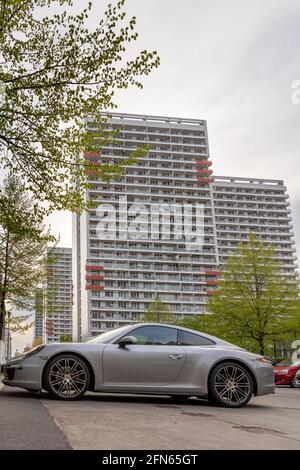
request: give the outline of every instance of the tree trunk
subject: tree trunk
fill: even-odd
[[[5,308],[6,292],[8,277],[8,270],[9,250],[10,234],[8,231],[7,233],[5,249],[5,260],[4,265],[3,282],[1,288],[0,312],[0,341],[3,340],[4,336],[5,326]]]
[[[273,340],[273,344],[274,358],[278,357],[277,356],[277,345],[275,340]]]
[[[259,348],[260,354],[264,356],[265,352],[264,343],[264,339],[263,335],[259,335],[258,344],[259,342]]]
[[[0,309],[0,341],[3,340],[4,336],[5,324],[5,301],[4,294],[3,292],[1,296]]]

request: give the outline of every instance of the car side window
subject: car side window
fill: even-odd
[[[137,339],[137,344],[142,345],[177,345],[177,332],[176,328],[163,327],[155,326],[145,326],[136,329],[129,334]]]
[[[215,343],[211,340],[205,337],[185,331],[179,330],[178,333],[178,343],[179,345],[188,346],[197,346],[214,345]]]

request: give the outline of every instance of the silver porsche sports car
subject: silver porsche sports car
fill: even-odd
[[[207,398],[213,402],[230,407],[240,407],[246,405],[253,395],[262,395],[274,393],[274,373],[271,364],[261,356],[254,354],[214,337],[192,330],[171,325],[152,323],[143,323],[118,328],[95,337],[86,343],[56,343],[39,346],[29,352],[6,363],[2,368],[4,375],[3,383],[7,385],[21,387],[31,391],[47,390],[56,399],[73,400],[81,398],[87,391],[117,393],[170,395],[177,398],[185,398],[193,396]]]

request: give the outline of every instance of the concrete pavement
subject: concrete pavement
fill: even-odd
[[[276,394],[255,398],[243,409],[228,409],[211,406],[206,402],[195,399],[191,399],[182,404],[167,397],[142,397],[88,394],[80,403],[73,403],[56,402],[43,398],[43,404],[58,424],[74,449],[225,449],[300,449],[300,389],[278,388]]]
[[[275,395],[253,398],[245,408],[233,410],[211,406],[207,402],[194,399],[183,402],[173,400],[168,397],[153,397],[88,394],[80,402],[66,402],[51,400],[46,393],[37,396],[24,391],[5,387],[0,394],[0,449],[107,449],[204,449],[300,449],[300,389],[278,388]]]

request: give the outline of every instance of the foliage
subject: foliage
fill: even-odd
[[[61,335],[60,338],[60,342],[72,342],[72,335],[70,334],[64,334],[66,335]]]
[[[45,277],[45,251],[48,242],[54,239],[44,228],[41,214],[35,210],[35,203],[28,195],[23,184],[16,176],[8,175],[0,191],[0,340],[2,339],[4,326],[7,319],[7,311],[10,316],[9,322],[13,329],[21,328],[21,317],[11,315],[12,310],[29,312],[33,307],[36,288]]]
[[[115,134],[104,130],[103,111],[115,108],[113,100],[114,92],[132,85],[142,88],[140,78],[148,74],[159,65],[159,59],[156,52],[141,51],[136,57],[130,59],[126,48],[138,38],[135,17],[127,19],[124,10],[124,0],[118,1],[114,6],[110,4],[95,30],[89,30],[88,21],[92,14],[92,1],[78,13],[72,14],[73,0],[3,0],[0,4],[0,84],[5,87],[5,99],[0,108],[0,157],[5,167],[23,179],[27,189],[31,190],[36,200],[46,202],[49,209],[66,209],[77,212],[87,207],[84,197],[85,189],[89,187],[87,175],[90,170],[96,171],[105,181],[124,173],[124,167],[145,154],[147,148],[140,148],[120,165],[106,164],[97,167],[82,156],[84,152],[98,151]],[[49,16],[52,7],[53,14]]]
[[[273,246],[268,246],[251,234],[247,244],[241,243],[233,254],[229,257],[225,270],[222,274],[223,278],[220,282],[218,294],[211,296],[208,305],[208,311],[214,315],[208,315],[211,333],[265,355],[274,342],[287,340],[289,338],[294,337],[295,331],[300,332],[300,312],[298,280],[296,276],[284,275],[281,271],[281,267],[276,258],[276,253]]]
[[[27,314],[19,315],[13,313],[7,312],[6,313],[5,325],[7,329],[8,328],[11,333],[15,333],[24,334],[28,332],[33,325],[33,322],[29,322],[29,320],[31,316],[31,314]]]
[[[166,323],[174,323],[175,321],[175,317],[170,310],[170,308],[165,303],[161,301],[160,297],[157,295],[154,300],[155,301],[152,301],[146,313],[144,314],[143,321],[153,323],[151,322]]]
[[[43,338],[41,337],[38,337],[34,338],[34,339],[32,343],[32,348],[34,348],[38,346],[43,344]]]

